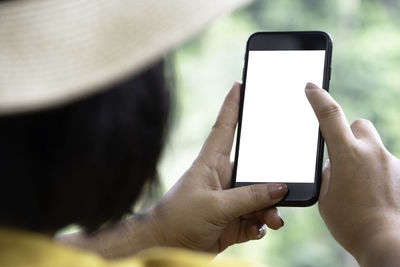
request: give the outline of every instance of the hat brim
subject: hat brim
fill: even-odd
[[[179,0],[160,1],[152,0],[117,0],[113,1],[105,0],[92,1],[88,0],[69,1],[59,0],[21,0],[0,3],[0,114],[6,114],[31,111],[61,105],[99,92],[130,75],[140,72],[168,52],[198,32],[215,17],[228,12],[250,1],[248,0],[207,0],[201,1]]]

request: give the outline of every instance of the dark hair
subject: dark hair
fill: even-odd
[[[42,232],[53,232],[71,223],[79,224],[89,231],[93,231],[106,222],[114,222],[131,209],[145,183],[154,179],[156,175],[156,164],[162,149],[166,133],[169,105],[169,95],[164,78],[164,64],[160,62],[133,78],[117,85],[101,94],[61,107],[34,113],[0,117],[0,224]]]

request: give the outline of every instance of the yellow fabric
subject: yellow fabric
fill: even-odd
[[[137,254],[133,257],[119,260],[108,261],[92,253],[67,247],[56,243],[50,238],[43,235],[7,229],[0,229],[0,267],[62,267],[66,266],[77,267],[171,267],[198,267],[207,266],[212,267],[235,266],[255,266],[248,263],[228,260],[213,260],[211,255],[204,254],[183,250],[167,248],[159,248],[147,250]]]

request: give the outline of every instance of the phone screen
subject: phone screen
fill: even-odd
[[[248,54],[245,90],[241,121],[240,152],[237,159],[236,182],[252,183],[263,182],[302,183],[313,183],[315,177],[316,159],[318,144],[318,122],[310,105],[305,96],[304,89],[307,82],[312,82],[321,87],[323,83],[325,50],[249,50]]]

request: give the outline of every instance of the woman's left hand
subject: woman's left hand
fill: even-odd
[[[143,249],[160,246],[180,247],[211,252],[220,252],[233,244],[261,238],[265,235],[266,229],[265,224],[273,229],[278,229],[283,226],[283,222],[275,205],[287,194],[287,187],[283,184],[259,184],[231,189],[232,167],[230,156],[238,116],[240,95],[240,83],[235,83],[225,100],[215,124],[202,149],[194,163],[166,195],[157,203],[142,214],[138,214],[109,227],[103,229],[93,236],[86,236],[81,233],[59,236],[55,239],[62,243],[94,251],[107,258],[117,258],[129,256]]]
[[[160,245],[183,247],[202,251],[220,252],[233,244],[262,238],[266,230],[264,224],[273,229],[278,229],[283,226],[283,222],[275,205],[287,194],[287,187],[283,184],[259,184],[231,189],[232,167],[230,160],[230,154],[233,142],[238,116],[241,84],[236,82],[227,96],[220,111],[217,120],[200,153],[192,165],[167,194],[154,206],[148,210],[146,215],[150,215],[154,237]]]

